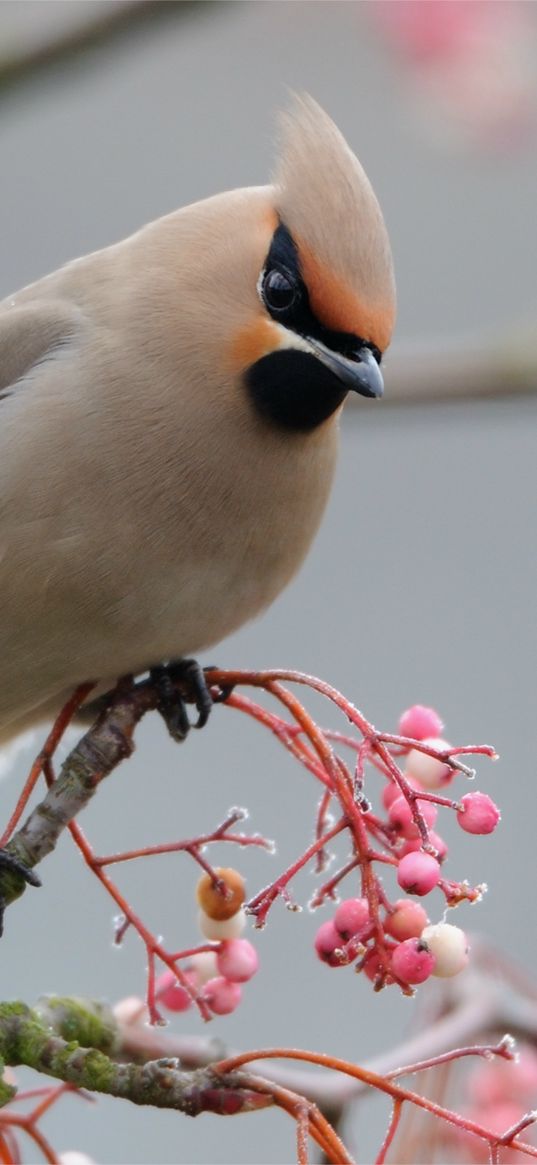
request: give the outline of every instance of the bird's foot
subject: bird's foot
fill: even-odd
[[[0,848],[0,885],[1,887],[1,876],[3,871],[14,874],[21,878],[25,883],[39,888],[42,884],[40,879],[33,869],[27,865],[6,849]],[[3,935],[3,922],[6,903],[6,898],[0,887],[0,937]]]
[[[191,727],[200,729],[207,723],[214,701],[208,686],[204,670],[196,660],[184,659],[155,667],[150,670],[150,679],[157,684],[159,695],[157,708],[165,723],[172,738],[177,741],[184,741]],[[194,724],[190,721],[187,710],[187,703],[192,703],[196,706],[198,717]]]
[[[164,720],[172,738],[179,742],[185,739],[191,727],[201,728],[207,723],[213,704],[224,702],[230,694],[234,685],[221,685],[209,687],[205,673],[216,669],[209,666],[204,669],[195,659],[181,659],[149,668],[150,682],[157,687],[158,699],[157,709]],[[76,720],[89,725],[111,706],[122,683],[127,693],[133,682],[133,675],[125,677],[116,688],[110,689],[82,706],[77,712]],[[189,703],[196,705],[198,716],[197,720],[192,724],[186,711]],[[147,679],[141,678],[135,686],[147,684]]]

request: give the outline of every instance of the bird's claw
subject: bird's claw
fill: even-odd
[[[5,870],[20,876],[26,883],[35,887],[40,887],[42,883],[40,879],[33,869],[6,849],[0,848],[0,871]],[[0,889],[0,937],[2,936],[4,927],[4,915],[6,903],[4,896]]]
[[[6,849],[0,848],[0,869],[6,869],[20,875],[28,884],[37,887],[41,886],[41,881],[39,877],[32,868],[27,865],[20,859]]]
[[[157,685],[159,693],[158,710],[164,720],[170,734],[175,741],[184,741],[191,727],[201,729],[207,722],[214,703],[206,679],[204,670],[196,660],[184,659],[155,667],[150,670],[150,680]],[[198,719],[192,725],[187,712],[187,703],[194,703],[198,713]]]

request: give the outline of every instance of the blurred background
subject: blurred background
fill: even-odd
[[[366,168],[385,212],[395,257],[399,302],[398,332],[386,363],[386,399],[380,406],[360,401],[345,411],[338,478],[320,535],[300,575],[264,618],[223,643],[209,661],[228,667],[288,666],[322,675],[350,696],[378,726],[394,730],[402,708],[419,701],[439,707],[452,743],[495,743],[502,761],[479,766],[478,786],[502,804],[502,827],[492,838],[472,838],[447,823],[451,876],[490,884],[482,905],[459,910],[457,924],[481,933],[527,965],[534,964],[535,698],[537,576],[534,533],[537,316],[535,216],[537,201],[537,9],[536,4],[459,2],[310,2],[92,3],[0,2],[0,156],[2,160],[0,296],[81,254],[104,246],[182,204],[233,186],[264,183],[270,175],[275,114],[290,88],[309,90],[335,119]],[[135,757],[103,786],[82,822],[100,853],[189,836],[216,825],[231,804],[248,805],[252,828],[278,840],[277,856],[244,853],[241,863],[253,893],[309,844],[317,795],[312,780],[289,761],[274,740],[226,708],[216,709],[207,730],[174,747],[156,718],[142,724]],[[317,918],[275,906],[266,931],[254,936],[263,965],[235,1015],[213,1021],[209,1034],[235,1048],[280,1044],[315,1048],[362,1062],[402,1039],[415,1022],[416,1005],[393,990],[377,995],[349,970],[329,971],[311,953]],[[9,913],[2,951],[2,998],[33,999],[47,990],[114,999],[144,990],[144,951],[132,935],[115,951],[110,903],[84,869],[67,836],[43,868],[44,890],[28,893]],[[105,1101],[90,1106],[67,1098],[45,1126],[57,1150],[82,1148],[98,1162],[286,1163],[294,1158],[294,1134],[286,1117],[270,1112],[228,1122],[208,1116],[196,1120]],[[125,867],[118,879],[140,914],[175,947],[196,942],[193,897],[197,871],[182,856]],[[370,1160],[386,1115],[383,1101],[355,1109],[347,1134],[361,1161]],[[5,820],[32,752],[24,753],[1,788]],[[315,884],[308,874],[296,888],[305,905]],[[200,1032],[199,1020],[190,1012],[176,1030]]]

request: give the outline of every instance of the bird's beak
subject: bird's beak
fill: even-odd
[[[365,346],[359,347],[351,358],[330,349],[316,339],[308,337],[307,341],[316,355],[338,378],[346,388],[369,398],[380,398],[383,394],[384,385],[382,375],[378,364],[371,350]]]

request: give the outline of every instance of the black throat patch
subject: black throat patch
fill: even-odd
[[[280,428],[302,432],[311,431],[332,415],[346,397],[346,390],[334,374],[314,356],[293,348],[283,348],[261,358],[248,369],[245,375],[246,384],[252,401],[259,414]]]

